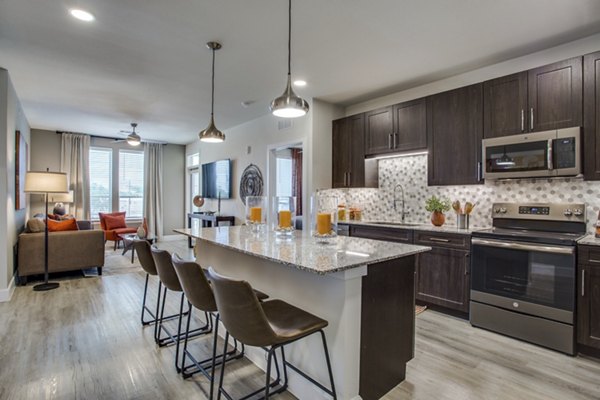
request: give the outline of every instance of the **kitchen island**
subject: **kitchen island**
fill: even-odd
[[[272,298],[279,298],[329,321],[329,325],[326,329],[338,399],[378,399],[405,379],[406,363],[414,356],[415,255],[429,250],[429,247],[385,242],[359,238],[337,237],[327,244],[319,243],[313,238],[296,231],[291,239],[280,239],[272,232],[252,233],[248,227],[231,227],[180,229],[174,231],[196,239],[195,251],[197,262],[204,267],[212,266],[219,272],[234,278],[247,280],[252,286],[268,294]],[[289,360],[323,383],[328,383],[327,372],[319,338],[315,336],[289,346]],[[300,399],[328,399],[327,395],[290,370],[289,391]],[[264,370],[266,365],[263,350],[250,348],[245,355]]]

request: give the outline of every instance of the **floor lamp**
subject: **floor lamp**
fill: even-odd
[[[46,171],[30,171],[26,173],[25,182],[25,193],[35,193],[44,194],[45,198],[45,225],[44,248],[44,283],[33,286],[33,291],[46,291],[59,287],[59,283],[53,282],[48,282],[48,201],[49,194],[58,193],[68,193],[68,179],[66,173],[56,172]]]

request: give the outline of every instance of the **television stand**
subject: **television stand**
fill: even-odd
[[[231,216],[210,214],[192,213],[187,213],[188,224],[188,228],[192,228],[192,219],[199,219],[201,222],[201,227],[215,227],[220,226],[220,222],[229,222],[230,227],[231,226],[235,225],[235,216]],[[188,236],[188,244],[189,248],[193,248],[191,236]]]

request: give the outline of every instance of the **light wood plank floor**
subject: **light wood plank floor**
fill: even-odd
[[[153,327],[140,327],[139,316],[144,276],[135,265],[128,273],[117,267],[103,277],[61,279],[61,288],[47,293],[32,292],[30,285],[16,289],[13,299],[7,303],[0,303],[0,399],[173,399],[206,398],[207,380],[200,376],[184,382],[173,368],[174,348],[157,348],[153,341]],[[559,400],[600,399],[600,364],[596,360],[579,357],[574,358],[472,327],[465,321],[428,310],[417,317],[416,357],[408,365],[407,379],[384,398],[396,400],[421,399],[508,399]],[[234,395],[239,396],[262,383],[263,374],[247,360],[231,364],[226,375],[227,385]],[[183,242],[166,242],[160,246],[191,258],[191,254]],[[193,352],[209,356],[210,337],[194,341]],[[154,305],[156,284],[153,280],[149,302]],[[172,295],[168,306],[174,311],[179,301]],[[282,394],[279,399],[293,399],[290,394]],[[121,268],[130,268],[124,262]]]

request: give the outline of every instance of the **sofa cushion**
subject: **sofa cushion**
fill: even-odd
[[[71,219],[63,221],[56,221],[48,218],[48,228],[49,232],[70,231],[74,231],[79,230],[75,219]]]
[[[114,233],[118,235],[123,234],[135,233],[137,232],[137,228],[120,228],[114,230]]]
[[[45,224],[43,219],[39,218],[31,218],[27,221],[26,228],[27,232],[31,233],[35,233],[44,232],[45,230]]]
[[[125,215],[105,215],[104,219],[105,221],[107,231],[108,230],[113,230],[127,227],[125,219]]]

